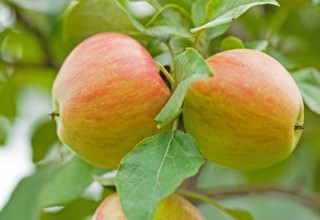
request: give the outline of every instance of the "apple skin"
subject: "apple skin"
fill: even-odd
[[[188,89],[184,104],[183,114],[186,131],[195,138],[204,156],[209,160],[225,167],[241,170],[251,170],[263,168],[279,162],[288,157],[297,145],[303,129],[295,129],[295,124],[304,125],[304,107],[300,91],[291,77],[284,67],[273,58],[261,52],[248,49],[236,49],[218,53],[206,60],[213,74],[209,79],[194,82]]]
[[[188,201],[182,197],[177,195],[171,195],[165,199],[161,202],[156,210],[153,220],[205,220],[204,216],[200,212],[199,210]],[[92,220],[125,220],[127,219],[122,211],[121,205],[117,192],[108,196],[99,206],[96,211]]]
[[[55,80],[53,87],[53,102],[57,117],[57,133],[61,141],[70,147],[83,159],[98,166],[106,168],[116,168],[124,155],[131,151],[136,144],[145,138],[155,134],[160,131],[156,128],[157,123],[154,119],[170,97],[170,92],[161,78],[151,56],[142,45],[130,37],[119,33],[103,33],[92,36],[81,43],[72,51],[63,64]]]

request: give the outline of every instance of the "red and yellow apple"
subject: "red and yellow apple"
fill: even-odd
[[[114,33],[102,33],[91,37],[82,42],[72,51],[63,64],[57,76],[53,86],[53,100],[57,124],[57,131],[59,138],[82,158],[96,165],[107,168],[116,168],[124,155],[131,151],[136,144],[145,138],[158,132],[156,127],[157,123],[154,119],[170,97],[170,92],[162,80],[151,56],[142,45],[130,37],[122,34]]]
[[[182,197],[177,195],[171,195],[162,201],[157,208],[154,216],[152,220],[203,220],[205,219],[198,209],[194,206],[188,201]],[[93,220],[125,220],[127,219],[122,211],[121,205],[117,192],[108,196],[100,205],[97,209],[94,215]]]
[[[213,77],[192,83],[188,89],[183,108],[183,114],[186,131],[195,138],[204,156],[209,160],[226,167],[243,170],[258,169],[272,165],[288,157],[297,144],[302,132],[301,126],[304,122],[304,107],[300,92],[294,81],[284,67],[273,58],[261,52],[247,49],[236,49],[215,54],[206,61],[213,73]]]

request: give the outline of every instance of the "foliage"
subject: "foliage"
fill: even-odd
[[[174,92],[169,101],[156,118],[160,127],[171,125],[175,128],[183,129],[177,120],[181,122],[181,108],[187,88],[193,81],[213,76],[205,62],[206,58],[220,51],[238,48],[250,48],[262,51],[274,57],[289,70],[301,91],[306,105],[306,121],[301,141],[293,155],[279,164],[261,170],[245,172],[226,169],[208,162],[200,169],[204,162],[195,142],[191,136],[181,131],[169,131],[147,138],[135,147],[122,161],[115,177],[115,182],[125,212],[130,219],[151,219],[158,202],[180,188],[196,191],[217,200],[222,207],[219,211],[202,203],[194,202],[208,218],[228,219],[228,215],[235,219],[320,219],[320,142],[319,138],[320,116],[320,40],[320,24],[319,1],[259,0],[243,0],[233,1],[211,0],[184,1],[170,0],[108,0],[51,1],[47,0],[4,0],[0,5],[0,144],[0,154],[9,147],[12,136],[15,125],[26,116],[22,114],[21,98],[30,89],[49,95],[54,78],[66,57],[77,44],[87,37],[100,32],[122,32],[135,38],[149,50],[163,73],[166,65],[171,65],[171,70],[167,71],[168,83]],[[34,169],[33,173],[21,180],[0,213],[0,219],[42,220],[85,219],[90,217],[100,202],[115,189],[110,178],[104,176],[109,170],[97,168],[81,160],[60,143],[55,133],[55,122],[46,115],[38,115],[36,120],[28,124],[29,145]],[[36,109],[30,97],[29,109]],[[0,164],[9,168],[14,164]]]

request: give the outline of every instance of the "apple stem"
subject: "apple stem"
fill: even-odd
[[[296,124],[294,128],[294,130],[300,130],[302,133],[305,127],[305,125],[303,124]]]
[[[172,88],[174,84],[174,80],[170,74],[165,68],[162,64],[157,61],[156,64],[157,66],[165,76],[169,82],[171,86]]]
[[[198,200],[208,204],[220,211],[231,217],[233,220],[234,218],[234,216],[230,215],[227,208],[226,208],[222,205],[216,201],[212,199],[209,197],[197,192],[182,189],[178,189],[180,190],[177,190],[177,194],[179,194],[183,196]]]
[[[52,118],[52,121],[55,117],[59,116],[59,112],[55,111],[47,114]]]

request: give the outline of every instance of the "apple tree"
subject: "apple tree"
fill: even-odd
[[[268,219],[320,219],[320,21],[320,2],[316,0],[187,0],[183,1],[167,0],[38,0],[3,0],[0,4],[0,185],[2,199],[0,203],[0,220],[44,220],[91,219],[95,220],[208,219],[232,219],[237,220]],[[9,180],[19,164],[30,168],[14,182]]]

